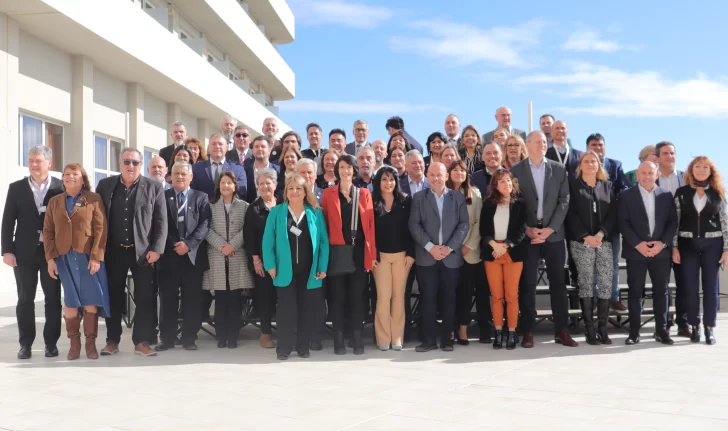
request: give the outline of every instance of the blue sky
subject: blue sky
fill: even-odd
[[[408,131],[422,143],[432,131],[443,130],[445,117],[451,112],[459,115],[462,125],[474,124],[482,134],[495,128],[494,110],[503,104],[513,109],[513,127],[527,129],[527,104],[532,100],[535,129],[540,115],[547,112],[567,122],[573,146],[582,150],[589,133],[600,132],[607,138],[607,156],[624,161],[625,170],[636,168],[638,151],[645,145],[668,139],[677,145],[678,168],[685,168],[693,156],[706,154],[722,166],[728,166],[728,152],[719,137],[728,120],[728,59],[725,36],[728,1],[701,2],[697,9],[680,2],[635,1],[547,3],[541,2],[439,1],[287,0],[296,17],[296,42],[279,47],[282,55],[296,74],[296,99],[278,103],[282,120],[301,133],[312,120],[322,125],[325,134],[333,127],[345,128],[350,142],[353,122],[361,117],[369,122],[370,140],[388,138],[384,125],[388,116],[401,115]]]

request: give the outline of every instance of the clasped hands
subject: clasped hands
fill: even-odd
[[[434,245],[429,251],[429,252],[433,257],[435,260],[439,261],[445,258],[451,254],[451,253],[450,249],[446,246],[438,245]]]
[[[664,248],[664,243],[660,241],[649,241],[651,242],[641,241],[636,247],[637,251],[641,253],[644,257],[654,257],[658,255]]]
[[[544,243],[549,236],[554,232],[552,228],[533,228],[529,227],[526,232],[527,236],[531,239],[531,244],[539,244]]]
[[[507,252],[508,246],[504,243],[499,243],[493,240],[491,240],[489,244],[492,248],[493,249],[492,256],[497,259],[503,255]]]

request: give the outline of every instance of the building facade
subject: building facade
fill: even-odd
[[[147,160],[170,142],[171,124],[184,121],[189,135],[207,143],[207,138],[219,130],[223,116],[228,113],[250,128],[253,134],[260,134],[265,117],[277,117],[276,101],[292,99],[295,94],[295,75],[278,52],[276,46],[294,41],[294,16],[284,0],[0,0],[0,142],[3,152],[0,162],[0,205],[4,205],[7,184],[27,175],[27,152],[32,147],[41,143],[53,149],[52,171],[58,175],[66,163],[81,162],[95,183],[103,177],[117,173],[120,150],[128,146],[142,150]],[[290,129],[279,119],[280,134]]]

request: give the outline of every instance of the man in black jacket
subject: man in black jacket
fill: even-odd
[[[167,216],[164,198],[164,188],[158,181],[141,176],[143,157],[140,151],[134,148],[128,147],[121,152],[119,163],[121,174],[102,179],[95,190],[103,199],[109,228],[105,258],[109,288],[109,296],[111,308],[111,317],[106,319],[107,333],[107,345],[100,351],[101,355],[112,355],[117,353],[122,332],[121,321],[125,303],[125,289],[128,271],[131,270],[134,284],[133,295],[136,308],[132,336],[136,354],[144,356],[152,356],[157,353],[149,345],[155,337],[153,297],[154,293],[154,265],[164,251],[164,247],[167,236]]]
[[[234,148],[228,151],[225,155],[226,159],[237,163],[241,165],[246,166],[253,162],[253,153],[252,148],[249,147],[252,140],[249,130],[244,126],[237,126],[234,131],[233,136],[234,144]]]
[[[36,335],[35,314],[35,299],[39,274],[45,300],[45,323],[43,332],[46,357],[58,357],[57,343],[61,330],[61,290],[60,281],[49,276],[43,246],[42,232],[46,207],[51,198],[63,192],[61,181],[49,175],[52,153],[50,147],[36,146],[30,150],[28,158],[30,177],[11,183],[8,190],[2,222],[2,248],[3,262],[13,268],[17,286],[18,298],[16,313],[18,325],[20,349],[17,355],[18,359],[28,359],[32,356],[31,349]]]

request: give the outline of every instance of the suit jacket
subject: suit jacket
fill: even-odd
[[[166,166],[171,168],[172,162],[172,157],[175,147],[174,143],[164,147],[159,151],[159,156],[163,158],[166,162]]]
[[[209,199],[213,196],[216,185],[212,175],[211,162],[208,158],[208,160],[197,162],[192,167],[193,178],[190,185],[190,188],[206,193]],[[240,199],[245,201],[247,196],[248,184],[244,168],[237,163],[224,160],[222,166],[222,172],[230,171],[234,174],[238,182],[238,194]]]
[[[345,149],[345,153],[356,157],[355,146],[356,148],[356,142],[351,142],[346,145]],[[371,144],[371,143],[367,141],[366,141],[364,145],[363,144],[364,147],[372,145]]]
[[[368,189],[364,188],[357,188],[359,195],[359,216],[364,236],[364,269],[372,271],[372,262],[377,259],[375,234],[374,225],[374,214],[372,198]],[[323,194],[322,205],[323,213],[328,229],[328,237],[330,245],[346,245],[342,230],[342,225],[341,204],[339,198],[339,185],[324,190]]]
[[[671,255],[671,247],[677,227],[677,213],[671,193],[663,191],[659,186],[655,186],[655,225],[653,235],[649,234],[649,222],[644,203],[638,185],[623,192],[619,198],[617,217],[620,231],[623,239],[622,256],[625,259],[643,260],[647,259],[635,248],[640,242],[661,241],[668,246],[655,257],[669,259]]]
[[[527,209],[522,199],[518,199],[510,204],[508,228],[506,238],[504,241],[508,246],[508,252],[511,258],[515,262],[521,262],[526,260],[528,253],[526,237],[526,229]],[[480,217],[481,221],[479,226],[480,230],[481,244],[480,248],[481,252],[481,258],[485,261],[493,261],[493,249],[489,242],[494,239],[495,233],[494,218],[497,207],[491,200],[484,200]]]
[[[575,149],[569,146],[569,153],[565,163],[563,165],[567,171],[569,180],[572,180],[576,178],[576,170],[579,164],[579,161],[584,152]],[[545,157],[559,164],[559,160],[557,155],[557,151],[555,147],[552,147],[547,150]]]
[[[314,184],[313,187],[313,191],[314,195],[319,203],[320,206],[322,203],[323,198],[323,194],[324,190]]]
[[[175,189],[170,189],[165,192],[166,207],[169,233],[166,240],[165,253],[162,257],[162,268],[167,271],[173,271],[175,262],[174,257],[178,255],[174,250],[174,244],[180,241],[184,242],[190,249],[187,255],[191,263],[197,268],[203,271],[209,268],[206,245],[204,242],[208,234],[211,215],[211,211],[208,197],[202,192],[190,188],[187,197],[187,208],[185,218],[186,232],[184,239],[180,237],[177,221],[178,213],[176,194]]]
[[[263,265],[266,272],[271,269],[276,269],[276,277],[273,277],[273,283],[276,287],[285,288],[290,285],[293,277],[293,268],[288,229],[288,203],[284,202],[272,208],[266,222],[262,243],[263,255]],[[305,205],[305,212],[312,243],[312,252],[313,260],[307,284],[307,289],[321,288],[322,280],[315,277],[317,272],[327,272],[329,256],[329,242],[326,225],[321,209]]]
[[[166,205],[164,195],[164,189],[161,183],[143,176],[139,176],[134,209],[134,240],[137,263],[141,266],[148,266],[146,255],[148,251],[154,251],[163,255],[168,232]],[[102,196],[105,210],[106,219],[110,221],[111,203],[112,195],[120,179],[120,174],[100,180],[95,192]]]
[[[253,163],[247,164],[244,168],[246,180],[247,197],[246,202],[251,203],[257,198],[257,187],[255,183],[255,174],[254,161]],[[280,169],[278,165],[273,163],[269,163],[269,167],[274,170],[280,175]],[[280,177],[278,174],[278,183],[284,183],[285,179]]]
[[[480,192],[481,196],[484,200],[488,197],[488,187],[490,180],[493,177],[487,169],[488,168],[483,168],[474,172],[471,176],[471,185],[477,187]]]
[[[612,189],[615,197],[617,196],[622,192],[628,188],[628,182],[620,161],[608,158],[605,158],[603,162],[603,166],[608,176],[609,181],[612,183]]]
[[[488,132],[482,135],[482,144],[485,145],[488,143],[492,142],[493,138],[493,135],[496,129],[493,130]],[[511,135],[515,135],[520,136],[525,142],[526,140],[526,132],[520,129],[511,127]]]
[[[66,254],[72,249],[79,253],[90,254],[90,260],[104,261],[107,238],[107,225],[103,203],[100,195],[89,191],[82,191],[81,195],[73,209],[70,218],[66,210],[66,194],[62,193],[55,196],[48,202],[47,213],[44,222],[43,232],[44,238],[44,248],[46,260],[54,259]]]
[[[209,263],[209,270],[203,274],[203,290],[225,290],[228,281],[231,290],[250,289],[254,287],[253,276],[249,269],[247,253],[243,250],[244,238],[244,222],[249,205],[245,202],[235,198],[230,207],[230,211],[226,211],[224,200],[220,198],[216,203],[210,205],[211,214],[208,232],[206,238],[206,244]],[[225,244],[231,244],[235,253],[231,256],[224,256],[221,251]],[[228,274],[226,278],[226,262],[228,266]]]
[[[407,174],[403,174],[405,175],[400,176],[400,191],[405,194],[411,197],[412,195],[409,182],[409,177]],[[429,183],[426,177],[423,177],[424,185],[424,189],[429,188]]]
[[[434,193],[431,189],[427,188],[413,195],[409,223],[409,229],[416,246],[416,265],[421,266],[432,266],[437,262],[425,248],[428,243],[449,246],[454,252],[441,261],[447,268],[460,268],[463,264],[464,260],[461,252],[461,248],[470,228],[470,224],[465,196],[457,191],[449,190],[444,199],[442,217],[442,224]],[[439,244],[439,235],[441,223],[443,243]]]
[[[39,213],[34,200],[33,192],[28,177],[9,184],[2,221],[1,242],[2,254],[11,253],[15,255],[18,264],[34,261],[40,234],[44,228],[44,220],[46,212]],[[61,180],[51,177],[47,192],[42,205],[46,207],[51,198],[63,192]]]
[[[543,226],[550,228],[554,231],[547,239],[547,241],[563,241],[565,237],[564,221],[568,212],[569,202],[569,183],[565,168],[558,163],[544,158],[542,163],[546,163],[543,196]],[[530,159],[525,159],[512,166],[510,172],[518,179],[521,196],[525,204],[527,212],[527,223],[529,227],[537,227],[538,197],[534,180],[530,167]]]
[[[235,148],[225,153],[225,159],[239,164],[243,165],[245,161],[250,160],[254,160],[252,149],[248,149],[245,156],[245,160],[241,162],[239,156],[239,154],[236,148]]]
[[[481,262],[480,251],[480,223],[483,200],[478,188],[471,188],[471,204],[467,205],[467,208],[469,220],[469,230],[463,244],[471,249],[464,257],[465,261],[470,264],[475,264]]]

